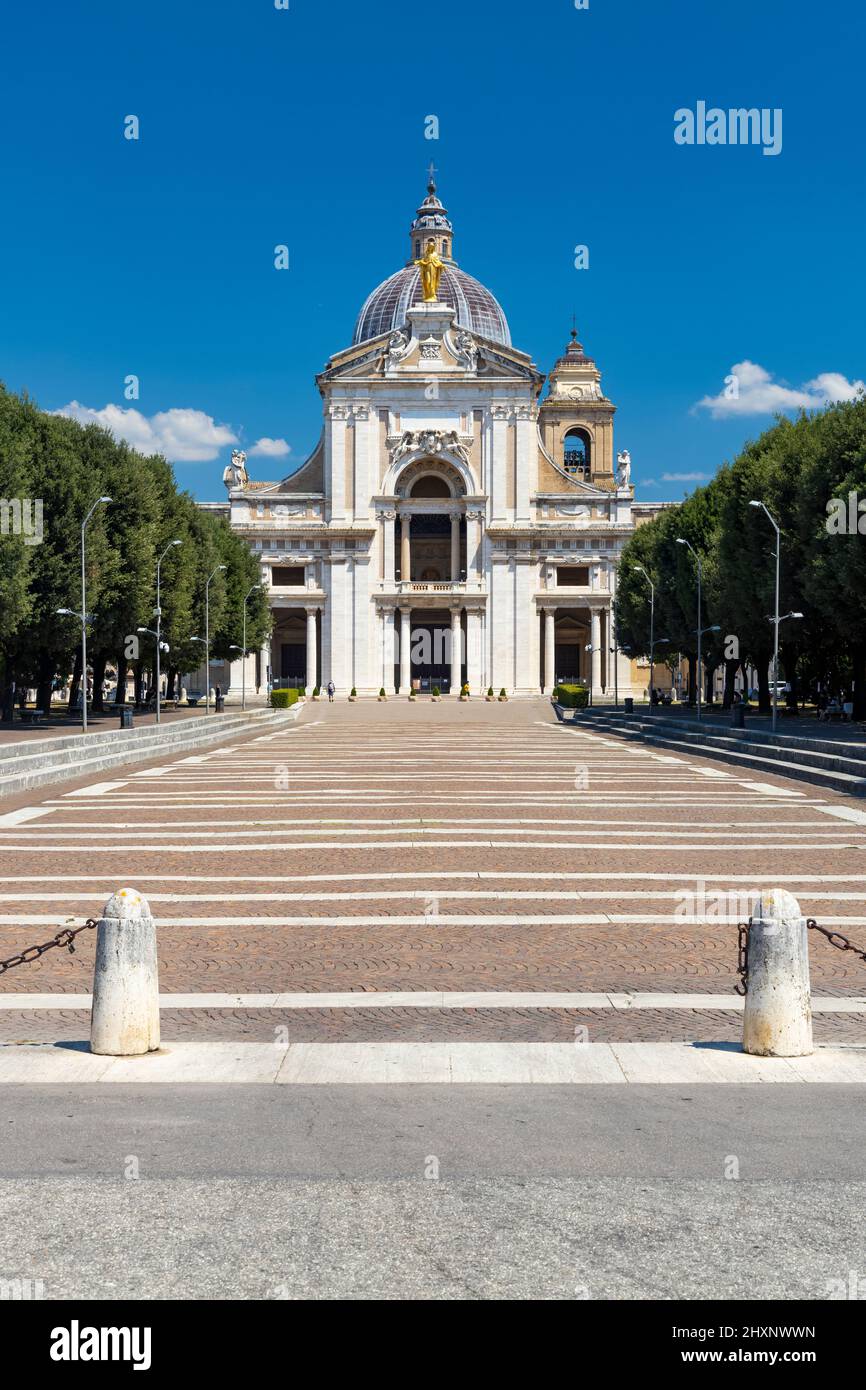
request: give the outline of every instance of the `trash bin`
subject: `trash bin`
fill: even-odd
[[[133,722],[133,712],[131,708],[125,707],[120,710],[120,729],[131,729],[134,727]]]
[[[220,693],[215,699],[215,712],[218,713],[224,712],[225,697]]]
[[[731,724],[733,728],[744,728],[745,705],[741,703],[732,707],[732,717]]]
[[[624,709],[626,714],[633,714],[634,710],[634,702],[633,697],[624,697]]]

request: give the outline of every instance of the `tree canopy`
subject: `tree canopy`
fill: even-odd
[[[162,632],[171,649],[166,667],[170,686],[180,672],[200,666],[203,647],[190,639],[204,634],[205,580],[220,563],[225,565],[210,587],[211,652],[215,658],[228,658],[230,645],[242,643],[243,597],[260,579],[258,563],[244,540],[232,532],[226,518],[197,506],[190,494],[177,488],[171,465],[161,456],[142,456],[101,428],[40,411],[29,399],[11,394],[0,383],[0,496],[4,503],[3,534],[0,538],[0,658],[2,685],[36,686],[38,702],[49,699],[52,685],[74,674],[69,700],[75,699],[80,678],[80,625],[75,617],[58,615],[58,608],[81,609],[81,523],[95,500],[105,494],[112,504],[97,507],[87,528],[86,565],[89,663],[92,667],[95,706],[100,708],[103,673],[109,663],[121,673],[117,699],[124,699],[125,675],[131,667],[138,678],[153,662],[153,640],[143,634],[135,657],[137,627],[154,627],[157,558],[175,538],[182,544],[169,550],[161,566]],[[247,606],[247,650],[259,648],[270,633],[270,612],[265,592],[253,592]],[[38,542],[16,523],[18,504],[41,503],[42,534]]]
[[[697,624],[695,560],[686,546],[676,544],[678,536],[688,539],[703,561],[702,628],[718,624],[721,633],[704,637],[705,667],[710,674],[724,660],[730,676],[742,661],[756,666],[762,705],[769,707],[768,665],[772,659],[776,536],[764,510],[749,503],[762,500],[781,530],[780,613],[803,612],[803,619],[780,624],[780,672],[796,691],[798,681],[851,685],[857,718],[866,717],[866,631],[863,607],[866,594],[866,400],[861,398],[792,420],[783,417],[681,504],[665,510],[635,531],[622,552],[617,595],[617,623],[620,642],[637,654],[649,655],[649,586],[634,567],[642,564],[656,585],[656,637],[668,636],[672,647],[695,659]]]

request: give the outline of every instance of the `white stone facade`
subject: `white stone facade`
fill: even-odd
[[[390,323],[373,293],[358,323],[374,322],[385,330],[334,355],[317,380],[324,407],[323,437],[305,465],[280,483],[251,481],[243,464],[226,471],[231,524],[246,537],[259,558],[275,621],[270,649],[247,660],[247,698],[266,697],[268,682],[323,687],[332,679],[339,692],[372,695],[438,687],[445,695],[467,682],[474,696],[492,688],[519,697],[548,692],[558,680],[582,677],[590,683],[595,701],[632,693],[632,663],[612,649],[617,556],[644,508],[636,508],[627,465],[613,465],[613,404],[602,394],[598,369],[575,338],[546,381],[527,355],[513,347],[497,301],[452,263],[446,289],[453,302],[409,302]],[[433,212],[441,229],[444,212],[432,186],[410,235]],[[451,229],[445,220],[442,247],[451,254]],[[232,672],[231,697],[239,694],[240,667]],[[477,332],[478,321],[497,334],[496,340]],[[402,274],[413,298],[411,263]]]

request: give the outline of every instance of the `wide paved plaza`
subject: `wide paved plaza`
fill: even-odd
[[[820,923],[864,937],[866,817],[854,802],[777,776],[760,781],[700,757],[689,761],[594,733],[592,721],[561,724],[547,701],[348,701],[309,703],[297,719],[241,742],[85,784],[68,784],[3,803],[0,820],[0,958],[49,935],[68,918],[94,916],[117,886],[130,885],[145,893],[158,924],[164,1043],[192,1036],[268,1042],[282,1026],[291,1042],[509,1042],[736,1040],[742,1023],[735,986],[737,924],[762,886],[786,886]],[[83,1039],[87,1036],[95,934],[84,934],[74,955],[57,950],[0,978],[0,1029],[5,1040]],[[816,1038],[825,1044],[866,1041],[866,966],[813,935],[811,945]]]
[[[143,891],[158,922],[163,1052],[127,1061],[87,1053],[95,933],[0,976],[0,1078],[5,1120],[0,1162],[0,1274],[40,1280],[46,1297],[193,1299],[402,1298],[827,1298],[861,1269],[866,1126],[860,1102],[866,1025],[866,966],[811,938],[816,1056],[794,1062],[741,1056],[735,925],[763,885],[785,885],[817,919],[863,940],[864,814],[855,803],[779,777],[759,781],[702,758],[681,759],[560,722],[547,702],[357,702],[318,703],[238,743],[4,801],[0,819],[0,959],[98,910],[121,883]]]

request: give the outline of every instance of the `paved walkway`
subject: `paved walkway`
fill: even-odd
[[[741,1001],[734,995],[737,926],[763,884],[789,887],[808,914],[866,941],[866,814],[839,796],[773,776],[760,781],[705,758],[675,756],[559,724],[547,702],[410,702],[310,704],[295,725],[130,773],[14,800],[0,819],[0,959],[51,935],[67,918],[94,915],[115,888],[126,883],[143,891],[158,918],[164,1040],[227,1039],[269,1044],[279,1028],[295,1043],[543,1043],[730,1042],[739,1038]],[[0,978],[0,1039],[31,1042],[86,1039],[94,941],[88,933],[74,955],[57,950]],[[866,966],[817,939],[811,943],[816,1040],[833,1045],[866,1043]]]
[[[0,723],[0,758],[6,745],[13,743],[37,743],[45,739],[64,737],[83,733],[80,712],[74,717],[55,709],[46,722],[35,725],[20,723],[17,717],[13,724]],[[112,708],[103,714],[88,712],[87,736],[94,736],[106,732],[115,732],[119,727],[120,719],[119,710]],[[161,722],[166,724],[190,718],[205,717],[208,713],[203,703],[197,706],[161,710]],[[144,712],[133,709],[134,727],[156,725],[155,711]],[[225,705],[228,713],[240,712],[240,702]],[[217,717],[211,708],[210,717]]]

